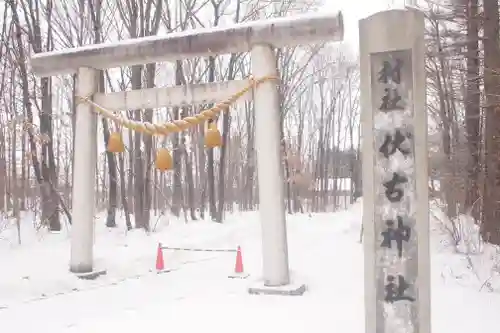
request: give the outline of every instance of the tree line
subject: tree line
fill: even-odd
[[[131,0],[108,1],[104,0],[40,0],[16,1],[6,0],[3,9],[0,55],[1,122],[0,155],[0,208],[6,216],[28,210],[37,212],[38,225],[59,231],[65,222],[71,222],[71,200],[73,173],[72,156],[79,151],[74,145],[75,109],[75,75],[38,79],[30,72],[30,55],[70,47],[164,34],[173,32],[299,13],[318,9],[322,3],[311,1],[267,1],[183,0],[176,3],[160,0],[141,1]],[[238,104],[215,120],[222,134],[223,147],[208,150],[203,146],[204,125],[162,139],[119,129],[115,124],[99,117],[99,153],[96,182],[96,206],[107,213],[106,226],[114,227],[122,221],[116,217],[119,212],[124,214],[124,227],[151,229],[151,216],[170,214],[182,217],[187,221],[208,218],[223,223],[225,211],[257,209],[258,202],[254,116],[252,101]],[[359,136],[358,65],[345,46],[323,45],[276,49],[280,79],[280,126],[287,209],[288,213],[330,211],[345,207],[351,201],[356,181],[351,181],[357,170]],[[249,54],[245,53],[166,63],[158,63],[101,71],[99,75],[99,92],[104,92],[221,81],[246,78],[251,74]],[[116,110],[137,121],[164,122],[192,115],[212,105],[194,105],[188,107],[136,110]],[[154,151],[159,147],[167,147],[173,155],[174,169],[170,172],[160,172],[154,168]],[[105,149],[111,133],[121,130],[127,149],[123,154],[112,154]]]

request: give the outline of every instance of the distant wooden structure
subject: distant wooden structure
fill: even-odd
[[[315,196],[318,192],[327,193],[327,195],[348,196],[355,196],[359,197],[361,194],[362,180],[361,175],[361,157],[358,151],[354,150],[343,151],[339,150],[327,152],[328,155],[326,160],[327,166],[325,175],[320,172],[315,172],[314,186],[311,194]],[[321,170],[323,166],[316,165],[315,170]]]

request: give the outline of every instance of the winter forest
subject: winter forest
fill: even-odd
[[[322,3],[310,0],[264,1],[235,0],[129,1],[84,0],[6,1],[2,4],[0,88],[2,92],[0,163],[0,208],[6,216],[28,210],[36,212],[36,226],[59,231],[64,223],[71,224],[71,190],[73,177],[72,156],[79,148],[73,146],[75,78],[70,76],[39,79],[30,73],[29,59],[32,54],[59,49],[147,36],[167,34],[171,32],[319,10]],[[427,49],[428,105],[431,178],[429,184],[433,199],[437,197],[451,220],[461,213],[470,213],[482,227],[483,238],[489,242],[500,244],[498,197],[500,192],[497,184],[500,170],[496,145],[497,65],[498,42],[488,37],[499,35],[498,4],[494,1],[477,2],[468,0],[450,3],[430,1],[419,5],[427,17]],[[98,211],[107,211],[106,227],[115,227],[117,211],[124,211],[126,228],[152,229],[152,215],[174,214],[188,221],[207,217],[222,224],[225,212],[255,209],[257,204],[253,112],[251,102],[235,106],[215,120],[223,138],[224,145],[217,149],[205,149],[203,143],[204,127],[163,138],[152,138],[128,131],[122,131],[127,148],[123,154],[111,154],[105,148],[111,133],[121,130],[105,119],[99,119],[99,158],[96,187]],[[288,213],[329,212],[344,208],[361,194],[359,97],[357,56],[344,45],[325,44],[281,49],[277,51],[280,77],[282,158],[286,182],[286,208]],[[101,73],[100,88],[107,92],[171,85],[242,79],[249,76],[249,57],[244,53],[205,59],[189,60],[112,70]],[[191,115],[210,106],[195,105],[191,107],[156,110],[123,110],[130,119],[162,122]],[[166,146],[173,155],[174,171],[160,172],[154,168],[155,149]]]
[[[182,30],[253,20],[264,17],[289,15],[317,9],[320,4],[309,1],[286,1],[269,6],[269,1],[178,1],[97,1],[5,1],[3,10],[1,59],[3,68],[1,82],[4,105],[1,156],[1,205],[4,212],[31,210],[38,212],[38,225],[58,231],[63,223],[71,223],[71,190],[73,177],[72,152],[78,153],[78,147],[73,147],[74,111],[74,77],[69,76],[58,79],[37,79],[30,73],[29,58],[31,54],[57,49],[168,33]],[[203,142],[204,126],[165,138],[144,136],[126,130],[122,132],[127,149],[123,154],[111,154],[105,149],[110,133],[119,130],[104,118],[99,124],[100,140],[98,173],[96,186],[98,211],[107,211],[107,227],[116,227],[116,211],[125,211],[126,228],[151,228],[151,213],[181,215],[188,221],[204,218],[207,213],[213,221],[222,222],[226,211],[255,209],[257,204],[253,112],[251,103],[242,103],[217,119],[217,125],[223,136],[224,145],[217,149],[205,149]],[[284,169],[286,173],[287,209],[289,213],[316,211],[332,211],[349,204],[359,183],[357,174],[359,138],[357,68],[356,61],[340,49],[327,45],[278,50],[281,81],[281,132]],[[249,76],[249,58],[245,53],[191,61],[181,61],[106,71],[101,74],[102,89],[109,92],[149,87],[243,79]],[[196,105],[192,107],[157,110],[122,110],[132,119],[159,122],[182,118],[206,109],[209,105]],[[154,168],[155,149],[167,147],[173,156],[174,171],[160,172]]]

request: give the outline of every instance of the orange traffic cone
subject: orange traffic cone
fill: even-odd
[[[236,274],[240,274],[244,272],[243,264],[242,259],[242,255],[240,246],[238,246],[237,251],[236,261],[235,266],[235,272]]]
[[[247,278],[249,274],[245,274],[243,264],[241,247],[239,245],[237,249],[236,261],[235,265],[234,274],[229,277],[234,278]]]
[[[163,253],[161,243],[158,244],[158,245],[156,261],[156,268],[157,272],[160,272],[164,270],[164,264]]]

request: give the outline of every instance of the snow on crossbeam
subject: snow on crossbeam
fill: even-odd
[[[85,67],[101,69],[183,59],[202,56],[243,52],[249,51],[254,45],[267,44],[277,47],[292,46],[303,44],[321,43],[325,41],[342,41],[344,33],[343,20],[341,12],[325,14],[311,14],[248,22],[221,27],[189,30],[180,32],[171,33],[165,36],[157,36],[126,40],[114,43],[97,44],[57,51],[36,54],[31,59],[32,70],[37,75],[44,77],[55,75],[76,73],[78,68]]]

